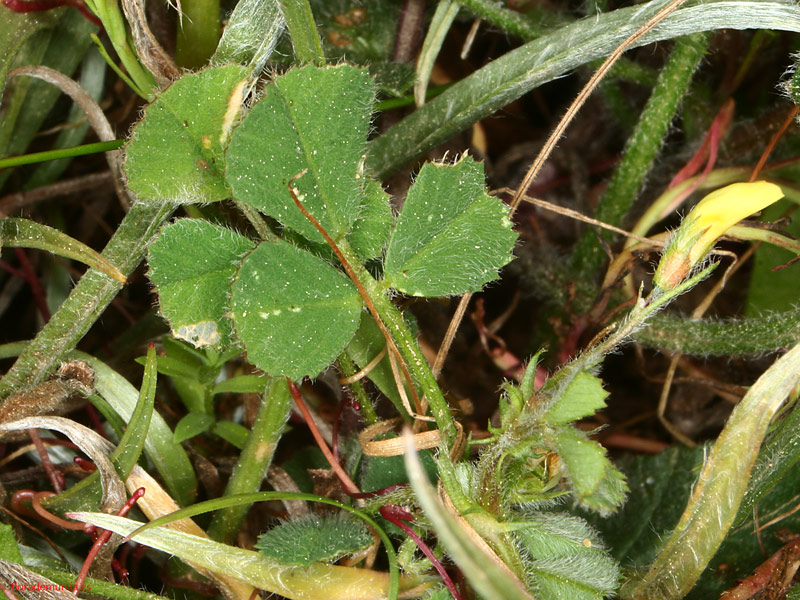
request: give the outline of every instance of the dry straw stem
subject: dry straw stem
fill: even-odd
[[[566,129],[588,98],[611,68],[627,50],[659,23],[680,7],[687,0],[672,0],[660,10],[622,43],[602,64],[582,89],[548,138],[515,192],[510,205],[509,217],[512,217],[525,193],[534,181],[544,164],[553,152],[558,141],[563,135]],[[446,332],[437,354],[433,369],[434,375],[438,376],[473,293],[467,293],[461,297],[459,304]]]
[[[52,84],[58,88],[72,99],[85,114],[89,123],[101,141],[111,141],[117,139],[110,124],[102,110],[95,100],[76,82],[60,72],[45,66],[23,66],[15,69],[9,73],[8,78],[21,75],[37,78]],[[119,199],[124,208],[129,208],[132,202],[130,197],[122,182],[124,181],[121,170],[119,149],[106,152],[106,157],[113,175],[114,184]]]

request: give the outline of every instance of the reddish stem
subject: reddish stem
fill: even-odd
[[[45,323],[50,320],[50,314],[46,300],[46,293],[25,252],[23,248],[15,248],[15,253],[20,263],[21,270],[24,274],[24,279],[30,287],[34,298],[35,303]]]
[[[296,405],[302,414],[318,446],[329,463],[331,468],[338,477],[342,486],[346,493],[351,494],[355,494],[360,493],[360,490],[344,470],[334,456],[316,425],[307,407],[297,386],[287,377],[287,382],[291,393]]]
[[[92,462],[81,457],[76,456],[72,461],[84,471],[89,472],[93,472],[97,470],[96,465]]]
[[[2,4],[6,7],[15,12],[21,13],[40,12],[50,10],[64,6],[70,6],[80,11],[85,18],[99,27],[103,26],[101,21],[92,13],[88,9],[85,3],[81,0],[33,0],[29,1],[17,0],[2,0]]]
[[[306,219],[317,229],[334,252],[341,263],[346,273],[358,290],[367,308],[384,336],[390,351],[394,353],[406,379],[417,412],[423,412],[410,372],[407,365],[388,330],[382,320],[371,298],[363,286],[355,271],[345,257],[336,243],[320,223],[310,214],[301,201],[294,186],[294,182],[304,175],[305,170],[289,179],[288,187],[290,194],[298,208]]]
[[[799,110],[797,105],[793,105],[784,121],[779,129],[773,137],[767,147],[764,151],[752,173],[749,181],[755,181],[770,155],[780,139],[794,120],[797,115]]]
[[[63,474],[55,468],[46,449],[38,430],[31,428],[27,432],[33,443],[42,462],[42,465],[46,472],[55,492],[60,493],[64,490],[65,482]]]
[[[414,519],[412,514],[399,506],[391,504],[386,504],[380,508],[380,512],[381,516],[392,523],[399,528],[411,538],[423,553],[431,562],[434,567],[441,577],[445,585],[456,600],[463,600],[453,581],[438,558],[436,557],[431,549],[405,522],[410,522]]]
[[[94,543],[88,554],[76,579],[73,586],[76,596],[78,590],[83,589],[83,583],[88,575],[89,569],[103,545],[109,540],[112,534],[111,530],[103,530]],[[139,487],[131,496],[118,512],[117,516],[124,516],[145,493],[145,488]]]

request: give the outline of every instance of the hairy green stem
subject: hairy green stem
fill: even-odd
[[[357,255],[350,247],[346,240],[342,239],[338,243],[339,249],[354,271],[372,302],[383,323],[391,335],[417,384],[420,388],[430,407],[431,414],[434,418],[440,431],[443,447],[449,449],[456,436],[456,426],[449,407],[427,362],[402,315],[388,297],[386,287],[375,279],[361,263]]]
[[[0,382],[0,399],[4,399],[13,393],[40,383],[58,363],[66,353],[73,349],[121,289],[124,284],[95,269],[90,269],[81,279],[59,309],[28,346]],[[126,277],[137,267],[143,256],[148,243],[176,208],[174,204],[151,200],[140,200],[135,202],[104,250],[102,256],[117,267]]]
[[[176,51],[176,62],[181,67],[191,69],[197,69],[205,65],[214,54],[220,39],[221,30],[220,19],[220,0],[183,0],[180,5],[183,16],[178,28]]]
[[[255,208],[249,204],[234,199],[234,202],[251,224],[262,241],[278,239],[276,237],[269,228],[261,213]]]
[[[143,66],[131,44],[126,25],[119,3],[115,0],[88,0],[87,5],[97,16],[101,21],[110,40],[135,86],[133,90],[147,100],[152,100],[157,87],[154,76]]]
[[[321,66],[325,64],[325,59],[320,39],[308,0],[279,0],[281,8],[289,30],[297,62],[301,64],[311,63]]]
[[[763,354],[793,345],[800,342],[800,308],[781,313],[771,314],[766,316],[736,320],[693,320],[673,314],[658,315],[651,320],[648,327],[636,333],[634,337],[638,342],[668,351],[697,356],[741,356]]]
[[[270,378],[249,436],[226,487],[224,496],[257,492],[260,488],[290,414],[293,403],[285,377]],[[224,543],[231,543],[235,538],[250,506],[247,503],[219,510],[215,515],[207,532],[211,538]]]
[[[707,47],[708,34],[694,34],[677,40],[669,59],[662,71],[636,127],[626,146],[622,159],[597,207],[595,218],[611,225],[620,226],[637,196],[646,176],[658,155],[666,135],[682,100],[690,85],[692,77]],[[587,231],[576,248],[572,262],[584,275],[596,272],[605,258],[605,252],[597,239],[594,231]],[[601,234],[606,241],[611,238],[611,233],[604,230]]]
[[[166,597],[136,589],[123,585],[88,577],[85,581],[86,588],[91,590],[92,594],[111,600],[168,600]],[[56,569],[26,566],[26,568],[47,578],[55,583],[70,589],[75,583],[76,576],[74,572],[62,571]]]
[[[620,598],[634,600],[670,600],[684,597],[691,589],[719,547],[735,518],[760,447],[770,422],[800,378],[800,344],[774,363],[758,380],[735,408],[722,432],[711,450],[700,474],[688,505],[674,531],[648,572],[643,577],[630,580],[621,590]]]

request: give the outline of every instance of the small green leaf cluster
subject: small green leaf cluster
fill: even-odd
[[[599,599],[615,590],[619,577],[618,566],[602,545],[597,534],[582,518],[570,515],[555,505],[570,493],[576,505],[606,516],[622,505],[627,489],[624,477],[608,459],[603,448],[574,426],[574,422],[604,408],[607,393],[584,359],[578,358],[555,374],[538,390],[533,387],[539,354],[531,360],[520,385],[507,383],[500,407],[501,427],[492,429],[494,438],[481,455],[473,471],[461,478],[463,491],[475,505],[475,511],[492,513],[497,521],[488,525],[486,519],[478,521],[495,540],[503,531],[507,556],[517,556],[520,572],[531,589],[542,599],[571,598]]]
[[[335,262],[320,228],[327,233],[369,288],[385,295],[390,288],[414,296],[437,297],[476,291],[498,277],[498,270],[509,261],[516,238],[504,204],[486,194],[482,165],[465,156],[453,164],[424,164],[410,190],[403,209],[395,221],[386,192],[363,169],[375,91],[367,70],[343,64],[333,67],[304,67],[291,70],[268,84],[261,98],[235,127],[244,88],[243,70],[233,67],[211,68],[178,81],[149,105],[127,148],[125,167],[132,190],[169,201],[206,202],[230,197],[270,218],[272,229],[260,242],[205,220],[180,219],[164,228],[149,250],[150,276],[158,291],[162,315],[169,321],[174,335],[199,347],[223,348],[243,344],[251,363],[270,374],[296,378],[316,375],[332,363],[353,339],[363,320],[363,294]],[[383,257],[382,281],[375,282],[362,264]],[[199,112],[193,97],[213,88],[212,101]],[[320,229],[300,209],[307,210]]]

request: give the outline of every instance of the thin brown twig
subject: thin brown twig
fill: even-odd
[[[112,174],[107,171],[77,177],[36,188],[32,190],[13,193],[0,198],[0,217],[7,216],[22,208],[57,197],[71,194],[100,186],[111,182]]]
[[[672,0],[618,46],[606,59],[581,90],[545,143],[520,184],[512,200],[510,214],[514,213],[525,192],[534,181],[546,161],[552,153],[558,141],[563,135],[566,129],[591,94],[616,61],[637,41],[683,4],[687,0]]]
[[[548,138],[517,189],[510,204],[509,217],[512,217],[526,192],[555,148],[556,144],[580,109],[613,65],[628,48],[683,4],[687,0],[673,0],[659,11],[623,42],[617,48],[602,64],[582,89]],[[435,363],[441,367],[450,348],[452,341],[464,315],[473,293],[467,293],[460,299],[459,304],[449,326],[445,337],[439,349]],[[433,375],[437,375],[436,369]]]
[[[779,129],[775,134],[762,154],[751,175],[748,181],[752,182],[755,181],[766,163],[777,143],[792,123],[800,110],[800,107],[793,105],[787,116]]]
[[[605,229],[635,240],[641,242],[659,247],[663,247],[663,242],[650,238],[638,235],[618,227],[611,225],[599,220],[589,217],[577,211],[564,207],[559,206],[550,202],[522,194],[521,198],[527,202],[549,211]],[[510,188],[504,187],[493,191],[497,193],[512,193],[515,191]]]
[[[287,383],[296,405],[302,414],[318,446],[327,460],[331,468],[340,480],[342,486],[348,494],[359,494],[360,490],[340,464],[335,458],[331,450],[319,431],[314,420],[303,399],[300,391],[293,381],[287,378]]]
[[[62,73],[48,67],[40,65],[19,67],[13,70],[8,74],[8,78],[21,75],[37,78],[52,84],[68,95],[85,114],[89,123],[101,141],[111,141],[117,139],[111,126],[103,111],[91,95],[76,82]],[[121,154],[119,150],[113,150],[105,153],[113,175],[113,179],[119,200],[126,210],[131,206],[131,198],[124,186],[121,168]]]

